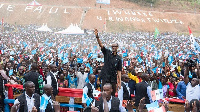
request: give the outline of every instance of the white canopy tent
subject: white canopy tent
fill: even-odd
[[[71,35],[69,34],[74,35],[83,35],[84,34],[84,30],[81,30],[81,28],[79,28],[77,24],[75,25],[71,24],[67,29],[60,31],[54,33],[67,34]]]
[[[33,0],[31,3],[27,4],[27,6],[43,6],[35,0]]]
[[[52,31],[49,27],[48,29],[47,23],[45,26],[44,24],[39,28],[35,30],[40,31],[52,32]]]

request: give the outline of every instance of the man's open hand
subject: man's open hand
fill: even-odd
[[[99,109],[96,107],[92,106],[91,108],[91,112],[99,112]]]
[[[32,111],[33,112],[37,112],[37,110],[35,106],[33,106]]]
[[[133,100],[128,100],[126,105],[125,103],[125,105],[128,111],[129,110],[133,110],[133,105],[134,107],[135,102],[131,101]]]
[[[14,104],[11,108],[11,112],[17,112],[17,111],[20,107],[20,103],[18,103]]]
[[[96,28],[94,31],[95,36],[98,37],[98,30]]]
[[[53,101],[53,105],[55,112],[60,112],[60,106],[59,102],[55,101]]]

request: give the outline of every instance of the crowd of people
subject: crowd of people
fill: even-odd
[[[0,38],[0,74],[0,107],[3,111],[4,100],[8,95],[7,89],[3,84],[19,84],[24,85],[25,91],[29,91],[28,97],[31,97],[34,93],[30,93],[29,88],[34,85],[35,94],[36,93],[41,96],[45,94],[49,97],[50,88],[52,87],[52,99],[55,100],[55,96],[59,93],[58,87],[83,89],[83,94],[90,98],[94,99],[92,92],[96,90],[102,91],[102,99],[94,102],[86,106],[86,97],[82,98],[83,107],[91,106],[92,111],[96,111],[103,112],[103,110],[114,111],[125,111],[121,104],[123,100],[132,100],[131,95],[135,95],[134,101],[137,108],[140,112],[144,104],[149,104],[153,102],[151,94],[151,91],[161,89],[163,93],[163,98],[174,98],[184,100],[187,102],[186,111],[190,111],[193,109],[194,112],[199,110],[200,91],[199,80],[200,76],[199,69],[199,52],[198,45],[193,45],[189,38],[189,35],[184,35],[170,32],[166,32],[155,36],[154,33],[146,32],[112,33],[99,32],[96,28],[92,34],[86,33],[83,35],[68,35],[56,34],[52,32],[39,32],[35,30],[39,26],[33,25],[24,26],[20,25],[11,25],[6,23],[1,27]],[[14,89],[12,94],[20,94],[24,95],[24,90]],[[195,39],[196,43],[200,43],[200,38],[196,37]],[[64,28],[56,28],[52,31],[58,31]],[[25,108],[31,111],[39,108]],[[127,103],[128,107],[126,109],[130,108],[131,103]],[[115,98],[115,93],[118,93],[118,98]],[[18,105],[19,101],[17,100],[14,106]],[[196,105],[188,106],[190,102]],[[119,108],[113,108],[117,105],[120,105]],[[23,97],[19,97],[18,99],[23,99]],[[106,99],[108,103],[107,106]]]

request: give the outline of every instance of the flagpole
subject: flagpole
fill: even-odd
[[[106,31],[106,17],[105,19],[104,25],[105,27],[105,33]]]
[[[2,17],[2,34],[4,29],[3,25],[4,23],[3,24],[4,20],[3,22],[4,19]]]

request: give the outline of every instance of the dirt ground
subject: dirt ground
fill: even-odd
[[[43,6],[27,6],[32,0],[1,0],[0,5],[0,18],[3,18],[4,22],[7,22],[13,24],[33,24],[42,25],[43,23],[47,23],[49,27],[63,27],[67,28],[71,24],[77,24],[83,29],[92,29],[97,28],[101,31],[112,32],[119,32],[142,31],[148,31],[153,32],[157,27],[160,32],[164,32],[168,31],[173,32],[188,32],[188,25],[193,30],[191,31],[198,33],[200,26],[200,22],[197,20],[200,16],[199,9],[192,8],[188,9],[187,4],[182,4],[170,6],[168,2],[163,2],[159,4],[156,4],[156,9],[155,7],[143,6],[137,4],[119,0],[111,0],[111,5],[100,4],[96,4],[96,0],[36,0]]]

